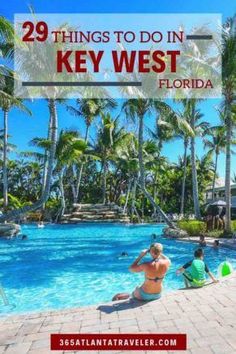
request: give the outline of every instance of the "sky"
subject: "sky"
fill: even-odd
[[[147,1],[143,0],[121,0],[117,1],[109,0],[85,0],[35,0],[33,1],[17,0],[0,1],[0,14],[12,21],[15,13],[25,13],[29,12],[29,5],[32,5],[36,13],[218,13],[222,14],[223,21],[229,17],[236,13],[236,0],[206,0],[202,1],[198,0],[151,0]],[[19,150],[24,151],[32,149],[28,144],[30,140],[36,136],[44,137],[47,135],[48,115],[47,103],[43,100],[34,100],[33,103],[27,101],[27,107],[29,107],[33,113],[32,117],[26,115],[15,109],[10,112],[9,117],[9,128],[10,142],[16,144]],[[65,105],[58,105],[59,128],[77,128],[83,137],[85,127],[82,119],[71,116],[67,111]],[[199,104],[199,108],[204,115],[204,120],[209,122],[214,125],[218,124],[219,120],[216,108],[220,106],[220,100],[212,99],[203,101]],[[182,140],[178,140],[164,145],[163,154],[167,156],[170,161],[176,162],[183,151]],[[225,160],[224,155],[220,155],[218,173],[221,178],[225,173]],[[197,139],[197,154],[200,158],[206,152],[203,148],[201,140]],[[155,116],[146,118],[146,126],[153,128],[155,120]],[[236,171],[236,156],[232,156],[232,176]],[[120,104],[114,112],[114,116],[120,113]],[[95,135],[95,126],[90,134]],[[0,130],[3,124],[0,116]],[[72,100],[69,104],[73,104]]]

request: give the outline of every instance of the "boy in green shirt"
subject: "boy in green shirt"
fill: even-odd
[[[194,251],[194,259],[188,262],[183,266],[177,270],[177,274],[183,273],[184,279],[185,284],[186,288],[193,287],[202,287],[206,282],[206,274],[208,274],[214,283],[217,283],[218,281],[209,270],[209,269],[203,260],[204,258],[204,252],[202,248],[200,248]]]

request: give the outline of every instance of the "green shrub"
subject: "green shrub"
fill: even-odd
[[[216,238],[225,237],[232,237],[232,235],[227,235],[225,231],[221,230],[212,230],[207,232],[206,229],[206,223],[201,221],[193,220],[185,220],[183,221],[178,221],[178,227],[186,231],[189,235],[190,236],[196,236],[203,235],[207,237],[212,237]],[[234,233],[236,230],[236,220],[232,220],[232,229]]]
[[[232,220],[232,230],[235,231],[236,231],[236,220]]]
[[[225,235],[224,231],[222,230],[212,230],[210,231],[209,231],[205,233],[204,232],[204,236],[208,237],[219,238],[224,237]]]
[[[188,236],[198,236],[205,233],[206,231],[206,226],[205,222],[194,220],[190,220],[186,221],[178,221],[178,227],[185,231],[190,235]]]

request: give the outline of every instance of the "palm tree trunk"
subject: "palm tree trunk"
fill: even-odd
[[[132,179],[129,179],[127,192],[126,197],[126,199],[125,204],[123,210],[123,214],[127,213],[126,212],[127,207],[130,193],[131,187],[131,183],[132,185],[131,180]]]
[[[78,176],[75,192],[75,203],[77,203],[79,198],[80,187],[81,183],[82,176],[83,172],[84,164],[82,161],[81,167],[80,165]],[[86,143],[88,142],[89,130],[89,125],[86,125],[85,141]]]
[[[144,194],[149,201],[157,212],[167,224],[169,226],[172,228],[176,229],[176,226],[172,223],[164,212],[155,202],[153,198],[147,190],[146,191],[145,182],[144,166],[143,159],[143,129],[144,123],[143,119],[144,119],[143,115],[139,115],[139,122],[138,143],[138,149],[139,169],[139,180],[140,186]]]
[[[187,156],[188,142],[188,138],[185,138],[184,143],[184,167],[182,183],[181,194],[181,199],[180,214],[183,215],[184,215],[184,211],[185,195],[186,176],[187,174]]]
[[[8,204],[8,175],[7,158],[7,154],[8,136],[8,111],[6,110],[4,110],[4,132],[3,151],[3,206],[5,211],[7,210]]]
[[[57,139],[58,123],[56,107],[56,103],[55,99],[49,99],[48,103],[51,120],[51,143],[49,153],[48,163],[47,174],[46,182],[44,192],[39,200],[32,205],[28,205],[18,209],[11,211],[0,216],[0,222],[8,220],[13,220],[19,218],[19,216],[24,214],[35,210],[41,207],[48,200],[50,193],[51,183],[53,170]]]
[[[73,198],[73,202],[74,204],[77,203],[76,192],[76,177],[77,175],[76,170],[77,172],[76,167],[75,165],[72,165],[71,168],[72,179],[70,184]]]
[[[155,171],[154,179],[153,184],[154,182],[153,193],[153,198],[156,203],[157,191],[157,171]],[[155,213],[155,210],[154,211]]]
[[[106,204],[107,202],[106,195],[107,175],[107,162],[105,158],[104,157],[103,165],[103,169],[102,186],[102,196],[103,204]]]
[[[217,151],[216,153],[215,160],[214,173],[212,187],[212,199],[214,202],[215,198],[215,186],[216,178],[218,163],[218,157],[219,155]]]
[[[230,110],[228,106],[226,109],[226,130],[227,128],[226,135],[226,160],[225,181],[225,189],[226,209],[226,218],[225,227],[227,232],[229,233],[232,231],[231,228],[231,148],[232,128],[232,124]]]
[[[48,152],[45,148],[44,158],[43,167],[43,171],[42,184],[41,195],[43,195],[45,189],[47,177],[48,159],[49,158],[48,153]],[[48,134],[47,138],[50,142],[51,140],[51,132],[52,118],[50,114],[49,121]],[[43,203],[42,206],[42,211],[44,214],[45,208],[45,203]]]
[[[200,211],[199,201],[198,186],[197,174],[196,163],[195,142],[195,137],[191,137],[191,155],[192,175],[192,187],[194,207],[194,212],[196,219],[200,220],[199,219],[201,218]],[[192,113],[191,122],[191,127],[194,131],[195,125],[195,123],[194,112]]]
[[[80,188],[82,176],[84,164],[82,163],[79,169],[76,183],[75,190],[75,198],[74,203],[78,203],[79,199]]]
[[[135,202],[136,196],[137,182],[137,178],[135,177],[134,179],[132,191],[131,209],[131,221],[133,222],[134,213],[135,209]]]
[[[49,151],[45,150],[43,166],[43,177],[42,192],[41,192],[43,195],[45,187],[46,183],[47,175],[48,157],[48,152]],[[52,118],[50,114],[49,121],[48,134],[47,139],[50,140],[51,140],[51,132]]]
[[[64,171],[62,170],[59,177],[59,181],[61,196],[61,205],[60,218],[64,215],[65,209],[66,208],[65,195],[63,180],[64,175]]]

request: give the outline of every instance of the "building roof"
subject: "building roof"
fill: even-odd
[[[224,191],[225,189],[225,185],[219,187],[215,187],[215,191]],[[212,186],[208,186],[206,190],[208,192],[212,191]],[[231,183],[233,184],[231,184],[231,189],[236,189],[236,184]]]

